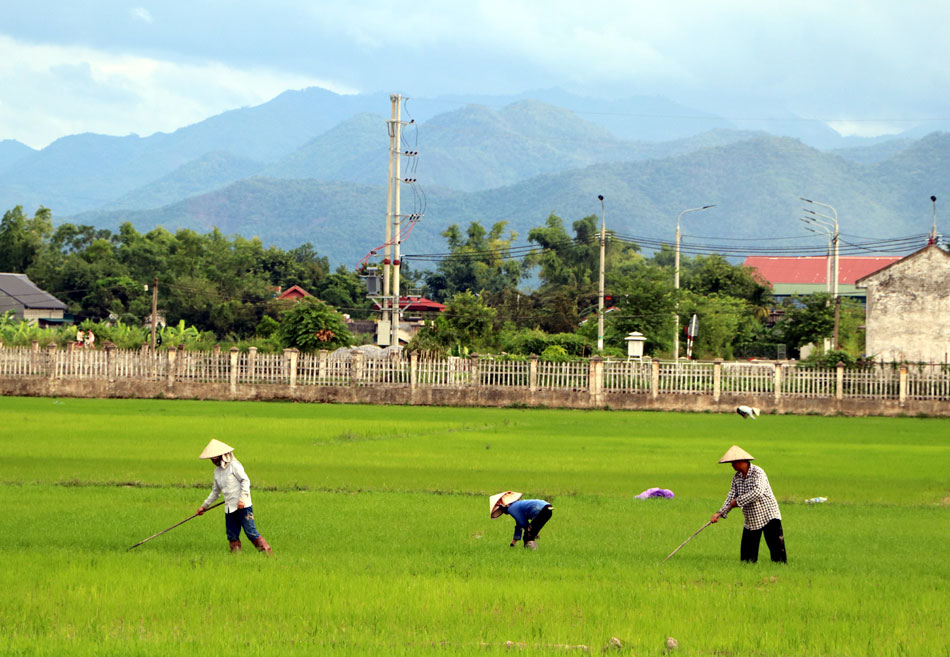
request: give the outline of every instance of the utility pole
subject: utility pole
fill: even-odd
[[[151,326],[151,349],[154,353],[156,346],[157,309],[158,285],[158,281],[157,276],[153,278],[152,297]]]
[[[391,96],[394,108],[395,120],[390,131],[393,135],[393,160],[395,171],[392,179],[394,204],[393,208],[393,229],[394,251],[392,293],[393,297],[392,316],[392,345],[395,350],[399,350],[399,335],[400,313],[399,308],[400,284],[401,208],[400,203],[401,181],[401,111],[402,97],[400,93]]]
[[[397,107],[396,99],[392,99],[391,118],[387,123],[389,135],[389,154],[386,220],[383,267],[383,279],[381,323],[385,326],[392,317],[388,307],[390,300],[390,276],[392,228],[393,190],[393,177],[395,150],[394,145],[395,134],[394,130]],[[383,345],[382,336],[378,335],[378,341]]]
[[[605,246],[606,242],[605,223],[605,212],[604,199],[603,195],[597,195],[602,205],[602,222],[600,240],[599,290],[598,307],[598,329],[597,348],[599,352],[602,352],[604,347],[604,314],[605,310],[604,305],[605,289]]]
[[[937,228],[936,207],[936,203],[937,197],[932,195],[930,198],[932,202],[933,206],[933,222],[932,229],[929,240],[928,244],[935,244],[937,240]]]
[[[681,231],[680,227],[681,219],[685,214],[698,211],[702,211],[716,206],[712,204],[696,208],[686,209],[678,215],[675,233],[674,281],[674,288],[676,291],[677,298],[675,302],[676,306],[676,312],[674,315],[674,333],[673,360],[679,362],[679,336],[680,328],[679,324],[678,305],[679,276],[680,266],[680,251]]]
[[[835,317],[833,337],[833,349],[837,350],[839,348],[838,339],[839,315],[838,309],[840,304],[838,291],[839,265],[839,231],[838,216],[835,208],[828,204],[800,197],[800,199],[807,203],[824,207],[832,211],[833,216],[829,216],[806,208],[804,211],[816,217],[822,218],[814,220],[817,223],[826,225],[833,228],[834,263],[833,268],[833,284],[832,293],[835,305]],[[820,220],[825,219],[824,223]]]

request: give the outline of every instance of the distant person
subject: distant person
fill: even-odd
[[[75,347],[85,347],[85,335],[81,328],[78,328],[77,330]]]
[[[712,515],[710,522],[714,523],[726,518],[731,509],[741,506],[744,517],[744,527],[741,540],[740,559],[744,562],[757,562],[760,542],[763,533],[773,562],[787,563],[787,558],[780,510],[766,474],[763,469],[750,463],[755,458],[737,446],[732,446],[719,461],[719,463],[730,463],[735,471],[729,492],[720,510]]]
[[[760,414],[759,408],[742,405],[742,406],[737,407],[736,412],[745,419],[751,419],[755,420]]]
[[[86,346],[89,348],[94,348],[95,336],[93,332],[89,330],[86,337],[87,341]]]
[[[510,547],[516,546],[523,533],[524,547],[528,549],[537,550],[538,535],[543,527],[552,516],[553,506],[546,501],[538,499],[522,500],[522,493],[508,491],[490,497],[490,504],[491,518],[497,518],[505,514],[510,515],[515,521],[516,525]]]
[[[258,533],[254,520],[249,480],[242,465],[233,455],[233,447],[212,438],[198,458],[209,459],[215,466],[212,491],[196,512],[200,516],[218,497],[223,495],[225,503],[225,516],[226,532],[231,552],[241,551],[240,533],[243,527],[245,535],[260,552],[272,553],[272,549],[264,538]]]

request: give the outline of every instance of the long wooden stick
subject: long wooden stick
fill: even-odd
[[[191,516],[166,529],[159,532],[143,540],[127,549],[127,551],[131,550],[175,528],[196,517],[201,514],[196,513]],[[204,510],[207,511],[223,504],[224,504],[224,500]]]
[[[664,561],[668,560],[670,558],[678,551],[697,535],[713,522],[710,520],[688,538],[684,541],[665,558]]]

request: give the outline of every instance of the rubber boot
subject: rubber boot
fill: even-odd
[[[252,541],[255,546],[260,552],[264,552],[270,554],[272,553],[272,549],[262,535]]]
[[[240,539],[235,541],[229,541],[230,550],[232,553],[237,552],[241,552],[242,546]]]

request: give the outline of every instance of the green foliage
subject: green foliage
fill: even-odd
[[[559,345],[550,345],[544,349],[540,356],[540,359],[545,361],[562,362],[566,362],[570,360],[570,357],[565,348]]]
[[[311,352],[323,349],[330,350],[350,345],[352,341],[351,336],[340,314],[330,306],[312,297],[306,297],[281,314],[277,335],[285,347],[296,348],[304,352]]]
[[[440,261],[435,272],[426,277],[427,296],[442,303],[460,293],[468,292],[477,294],[485,292],[490,294],[517,287],[522,275],[520,262],[509,257],[508,252],[518,233],[512,232],[504,238],[506,221],[496,222],[488,232],[477,220],[469,224],[464,239],[458,225],[452,224],[441,235],[446,238],[451,255]]]
[[[445,312],[446,322],[453,335],[455,340],[463,345],[476,348],[481,345],[486,344],[489,340],[496,312],[493,308],[488,307],[481,299],[471,292],[466,291],[455,294],[447,303]]]
[[[265,314],[262,318],[256,329],[256,335],[266,338],[274,334],[274,332],[278,330],[279,326],[279,322],[273,318]]]
[[[538,355],[543,354],[548,348],[555,346],[563,350],[565,354],[574,357],[582,357],[590,354],[592,347],[591,341],[586,337],[573,333],[566,333],[548,334],[537,329],[528,329],[514,330],[510,328],[499,335],[499,345],[502,350],[509,353],[527,355],[533,354]]]
[[[857,359],[845,350],[829,350],[821,355],[817,350],[812,353],[808,359],[801,361],[805,364],[813,364],[819,367],[826,368],[836,368],[840,361],[847,369],[852,369],[856,367],[858,363]]]
[[[832,335],[834,324],[834,309],[830,302],[830,295],[826,293],[816,293],[803,297],[796,297],[788,308],[781,327],[786,343],[796,349],[810,343],[820,344],[823,339]]]

